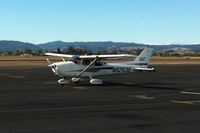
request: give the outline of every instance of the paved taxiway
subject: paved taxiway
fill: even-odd
[[[117,76],[103,77],[104,85],[98,86],[92,86],[86,83],[75,86],[76,85],[61,86],[56,83],[59,77],[54,77],[50,69],[46,67],[40,68],[0,68],[0,133],[73,133],[77,132],[94,133],[106,132],[111,133],[126,133],[130,132],[155,133],[161,132],[170,133],[194,133],[200,131],[200,65],[158,65],[154,67],[159,70],[156,72],[141,72]]]

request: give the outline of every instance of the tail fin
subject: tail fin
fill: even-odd
[[[152,56],[153,49],[151,48],[145,48],[141,53],[133,62],[135,65],[141,65],[148,66],[150,60],[151,54]]]

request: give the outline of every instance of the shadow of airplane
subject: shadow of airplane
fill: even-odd
[[[124,83],[108,82],[103,82],[105,83],[100,86],[114,86],[129,87],[140,88],[155,89],[171,90],[183,90],[181,89],[176,87],[176,84],[172,83],[158,83],[154,82],[140,83]]]
[[[179,88],[175,85],[177,84],[171,83],[159,83],[153,82],[137,83],[118,83],[116,82],[104,81],[102,85],[91,85],[90,83],[86,82],[82,82],[75,84],[70,84],[71,87],[75,86],[96,87],[94,86],[99,87],[122,87],[124,89],[139,89],[137,88],[144,89],[151,89],[166,90],[175,90],[177,91],[184,90]]]

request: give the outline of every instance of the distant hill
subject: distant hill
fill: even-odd
[[[29,43],[17,41],[6,41],[2,40],[4,41],[0,41],[0,51],[14,51],[18,49],[22,50],[31,49],[35,51],[40,49],[40,47],[36,45]]]
[[[106,50],[129,50],[141,48],[141,49],[148,46],[148,47],[152,47],[155,51],[160,51],[160,52],[168,50],[175,50],[173,51],[180,50],[185,50],[196,51],[200,51],[200,44],[192,45],[189,44],[187,45],[174,44],[170,45],[150,45],[134,43],[118,42],[113,42],[109,41],[103,42],[68,42],[58,41],[50,42],[42,44],[35,45],[35,44],[17,41],[8,41],[2,40],[4,41],[0,41],[0,51],[13,51],[19,49],[23,50],[28,49],[32,49],[33,51],[40,50],[40,49],[46,51],[46,50],[50,51],[55,50],[58,48],[62,49],[66,49],[70,47],[81,48],[83,48],[88,49],[93,51]]]
[[[160,52],[167,50],[183,49],[187,49],[193,51],[200,51],[200,44],[193,44],[183,45],[179,44],[163,45],[150,45],[134,43],[116,42],[106,41],[108,42],[70,42],[54,41],[56,42],[51,42],[43,44],[40,44],[39,47],[44,50],[56,50],[57,48],[64,49],[69,47],[84,48],[89,49],[94,51],[103,50],[129,50],[141,48],[141,49],[148,46],[148,47],[152,47],[155,51],[162,51]]]
[[[131,43],[115,42],[108,41],[106,42],[70,42],[54,41],[56,42],[51,42],[43,44],[38,45],[41,49],[46,50],[51,50],[55,49],[54,50],[58,48],[63,49],[70,47],[81,48],[89,49],[94,51],[103,50],[122,50],[138,48],[138,47],[141,48],[145,47],[147,45],[141,44]]]
[[[176,51],[177,50],[182,50],[180,49],[185,50],[188,49],[186,50],[196,51],[200,51],[200,44],[186,44],[188,45],[184,44],[185,45],[177,44],[172,44],[170,45],[152,45],[152,49],[153,48],[157,51],[161,51],[172,50]]]

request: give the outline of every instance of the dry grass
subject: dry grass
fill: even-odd
[[[200,64],[200,57],[152,57],[151,60],[151,64]]]
[[[47,57],[46,56],[35,56],[26,58],[18,56],[0,56],[0,67],[30,67],[28,66],[34,67],[43,66],[47,66],[48,64],[46,60]],[[60,61],[62,60],[56,57],[48,57],[52,62],[55,62]]]
[[[46,60],[47,56],[35,56],[26,58],[17,56],[0,56],[0,67],[30,67],[47,66],[48,64]],[[152,57],[151,60],[150,64],[200,64],[200,57]],[[53,62],[61,61],[61,59],[57,57],[47,57]],[[109,60],[109,62],[118,62],[119,60],[113,60]],[[119,61],[129,61],[127,60],[121,60]]]

